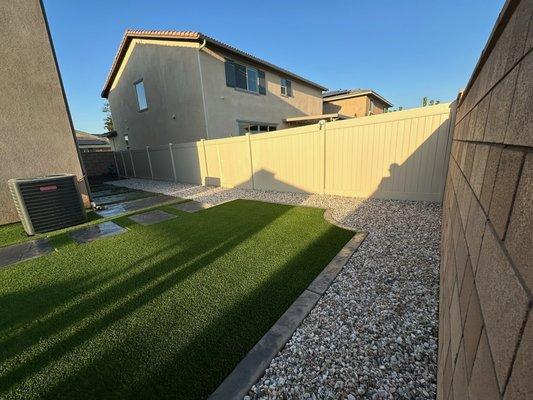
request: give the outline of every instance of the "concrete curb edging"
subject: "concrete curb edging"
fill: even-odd
[[[270,329],[245,356],[234,369],[208,398],[208,400],[242,399],[248,393],[250,389],[260,378],[272,360],[286,344],[301,323],[314,307],[344,267],[350,258],[367,236],[367,232],[359,232],[354,235],[324,269],[292,304]],[[339,226],[337,222],[329,219],[330,215],[326,216],[327,211],[324,216],[329,221]]]

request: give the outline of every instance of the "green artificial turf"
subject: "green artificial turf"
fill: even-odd
[[[87,222],[79,225],[76,225],[58,230],[31,236],[27,236],[21,223],[19,222],[0,226],[0,248],[3,247],[22,242],[47,237],[52,237],[93,225],[107,221],[116,219],[118,217],[102,217],[94,211],[90,210],[87,213]],[[157,205],[139,210],[124,213],[123,216],[131,215],[161,207],[161,205]],[[165,204],[176,204],[188,201],[190,200],[176,198],[176,200]]]
[[[82,245],[75,244],[66,233],[49,239],[58,251],[46,256],[0,269],[0,398],[99,399],[150,398],[205,399],[273,324],[351,237],[353,233],[334,226],[323,219],[323,210],[250,201],[238,200],[192,214],[181,212],[169,206],[157,207],[178,216],[171,220],[149,226],[141,226],[123,216],[114,221],[128,228],[128,232]]]

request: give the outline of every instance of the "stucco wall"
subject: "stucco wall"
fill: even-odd
[[[201,53],[201,61],[209,129],[209,139],[233,136],[238,133],[237,120],[243,120],[278,124],[278,130],[289,126],[283,122],[284,118],[311,115],[322,114],[322,99],[321,90],[292,79],[293,96],[289,97],[281,95],[280,79],[284,76],[234,56],[226,55],[236,61],[265,71],[266,89],[266,96],[247,92],[226,86],[224,63],[224,53],[204,49]]]
[[[532,22],[533,3],[527,0],[508,1],[459,105],[456,121],[443,207],[443,223],[439,320],[438,399],[533,399],[533,382],[531,371],[533,352],[533,316],[531,311],[533,282],[533,30]]]
[[[74,173],[82,180],[82,172],[65,101],[46,25],[40,3],[36,0],[14,2],[10,1],[0,2],[0,34],[2,41],[0,48],[0,158],[1,162],[0,175],[0,224],[17,221],[18,217],[7,184],[7,179],[19,177],[30,177],[56,173]],[[86,193],[84,184],[81,184],[82,193]],[[84,201],[88,200],[84,194]]]
[[[261,67],[266,72],[267,94],[261,95],[240,91],[226,86],[223,52],[204,48],[200,53],[202,76],[201,83],[198,50],[199,44],[173,41],[150,41],[137,39],[130,47],[123,66],[109,94],[109,101],[118,137],[113,141],[117,149],[125,149],[124,134],[128,135],[129,145],[132,149],[176,143],[192,142],[205,138],[217,138],[231,136],[238,134],[237,120],[242,120],[277,124],[279,129],[286,127],[283,118],[322,113],[321,90],[292,80],[294,97],[285,97],[280,94],[280,76]],[[144,84],[148,106],[147,110],[139,112],[134,84],[142,77]],[[207,135],[201,88],[203,82],[208,131]],[[238,57],[231,57],[238,61]]]
[[[118,134],[114,141],[117,149],[125,149],[124,134],[128,135],[130,147],[135,149],[164,144],[195,141],[205,137],[205,127],[197,52],[197,48],[177,46],[168,41],[161,44],[150,44],[146,41],[136,40],[135,44],[130,46],[130,54],[108,97],[112,113],[114,126]],[[137,96],[134,85],[142,77],[149,109],[138,112]]]
[[[354,97],[324,102],[323,107],[323,111],[325,114],[332,113],[337,113],[348,116],[355,117],[359,117],[366,116],[370,106],[370,99],[372,99],[374,103],[374,114],[381,114],[386,106],[382,101],[373,97],[365,96],[357,96],[359,97]]]

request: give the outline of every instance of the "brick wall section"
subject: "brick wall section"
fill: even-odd
[[[533,316],[531,312],[533,284],[533,29],[532,21],[533,0],[512,1],[508,0],[503,10],[458,107],[443,206],[443,228],[440,285],[438,383],[438,399],[533,399]]]
[[[81,152],[82,160],[83,164],[85,168],[87,176],[91,178],[96,177],[111,177],[117,175],[115,161],[114,156],[112,151],[99,151],[95,152]]]

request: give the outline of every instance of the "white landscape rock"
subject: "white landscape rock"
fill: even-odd
[[[327,208],[337,222],[356,229],[367,231],[369,235],[330,287],[279,354],[274,358],[262,377],[252,388],[248,395],[253,399],[293,398],[342,399],[435,399],[436,393],[437,327],[439,246],[441,228],[440,205],[431,203],[382,200],[373,199],[367,200],[342,197],[216,188],[156,181],[131,179],[113,182],[118,185],[192,199],[213,205],[239,198]]]

